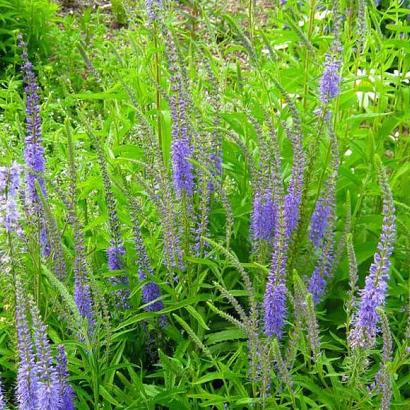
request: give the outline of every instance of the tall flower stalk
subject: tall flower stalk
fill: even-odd
[[[6,410],[6,402],[3,391],[3,386],[0,378],[0,410]]]
[[[282,336],[286,313],[286,296],[287,292],[286,283],[286,269],[288,241],[286,237],[286,229],[283,203],[279,205],[278,216],[278,224],[275,235],[270,272],[268,277],[263,304],[264,308],[264,331],[267,336],[275,336],[280,339]]]
[[[291,141],[293,150],[293,162],[291,176],[287,193],[284,200],[286,223],[286,234],[289,238],[297,227],[299,223],[300,215],[300,210],[304,185],[304,178],[306,162],[305,153],[303,148],[301,120],[295,104],[286,91],[281,86],[280,89],[289,107],[293,122],[292,128],[287,130],[288,137]]]
[[[278,184],[281,184],[280,175],[276,175],[277,171],[273,168],[277,161],[274,160],[272,165],[272,155],[275,159],[278,156],[272,154],[273,149],[270,149],[270,145],[277,147],[277,143],[273,144],[268,144],[266,134],[257,120],[248,112],[248,118],[252,124],[257,134],[260,155],[259,162],[259,166],[254,188],[253,204],[250,229],[253,242],[253,247],[257,248],[259,241],[264,241],[272,243],[275,233],[276,221],[278,210],[277,204],[278,196]],[[274,138],[276,141],[276,134]]]
[[[274,188],[274,202],[277,208],[276,219],[277,217],[273,242],[273,248],[270,271],[268,276],[263,303],[264,311],[264,331],[267,336],[281,338],[283,333],[283,329],[287,312],[286,307],[286,297],[287,293],[286,282],[286,272],[287,256],[289,244],[289,239],[286,234],[286,219],[284,201],[284,195],[281,178],[281,164],[279,154],[279,146],[276,134],[272,123],[268,121],[273,149],[276,154],[272,166],[272,176]]]
[[[390,259],[392,254],[395,234],[395,212],[392,194],[385,171],[380,162],[378,166],[380,186],[383,197],[383,221],[380,239],[374,256],[374,260],[370,267],[368,276],[366,277],[365,286],[361,291],[360,296],[359,308],[353,320],[353,326],[349,335],[349,343],[352,348],[372,348],[375,343],[380,316],[376,309],[384,307],[388,286],[389,272],[391,264]]]
[[[334,22],[333,32],[334,38],[329,51],[326,55],[324,70],[320,82],[320,100],[324,107],[326,106],[340,94],[340,86],[342,79],[340,74],[341,64],[342,62],[340,58],[343,48],[340,39],[342,21],[342,17],[339,9],[340,5],[338,0],[333,1],[333,10],[332,10]]]
[[[65,350],[63,345],[58,345],[58,353],[56,359],[57,363],[56,369],[60,387],[60,395],[61,397],[59,410],[74,410],[74,399],[75,395],[73,390],[68,381],[68,377],[69,375],[67,367],[67,358]]]
[[[188,117],[189,113],[188,107],[189,99],[187,89],[186,91],[187,84],[184,84],[184,77],[178,59],[178,54],[175,42],[170,32],[164,29],[164,36],[166,40],[166,47],[170,73],[171,77],[170,76],[172,94],[169,99],[172,122],[172,166],[175,191],[179,197],[184,196],[190,198],[193,194],[194,184],[193,167],[190,161],[192,157],[193,151],[190,131],[191,131]]]
[[[45,163],[44,148],[42,144],[42,135],[40,109],[39,94],[39,88],[32,64],[28,57],[27,46],[20,35],[18,40],[22,53],[23,64],[22,68],[24,84],[24,90],[26,98],[26,132],[24,156],[27,169],[26,179],[27,193],[31,212],[35,214],[39,220],[40,226],[40,241],[42,253],[45,257],[49,256],[51,251],[48,239],[45,220],[41,214],[42,210],[36,184],[38,183],[43,196],[47,197],[45,182],[43,176],[45,169]]]
[[[334,262],[335,232],[336,218],[336,184],[339,167],[339,154],[337,138],[329,120],[328,129],[330,140],[331,160],[330,162],[331,172],[326,182],[323,195],[317,202],[315,211],[312,217],[310,235],[311,239],[313,235],[320,251],[320,255],[310,279],[308,289],[312,295],[315,303],[319,303],[326,287],[326,279],[331,275]]]
[[[67,123],[66,130],[68,141],[69,185],[69,196],[71,200],[68,203],[68,207],[69,219],[74,231],[75,254],[74,261],[74,296],[75,302],[82,317],[88,321],[89,331],[93,328],[95,320],[94,316],[92,294],[91,294],[89,274],[85,251],[84,239],[76,208],[77,188],[77,174],[75,162],[74,148],[70,128]]]
[[[37,404],[39,409],[50,410],[59,409],[61,404],[61,390],[56,369],[53,363],[50,346],[47,335],[47,329],[40,317],[39,311],[33,300],[30,300],[30,307],[36,352],[36,362],[37,378],[38,382],[37,387]]]
[[[10,167],[0,167],[0,223],[8,233],[15,232],[19,234],[21,233],[21,228],[19,222],[20,216],[18,208],[18,202],[17,202],[20,186],[20,177],[21,169],[20,165],[14,162]]]
[[[105,202],[108,209],[109,225],[111,239],[109,248],[107,249],[108,271],[115,272],[124,269],[124,261],[125,249],[121,238],[120,225],[116,208],[116,201],[113,194],[111,183],[107,168],[106,160],[100,143],[98,139],[93,133],[87,126],[90,137],[95,145],[98,162],[103,182],[105,198]],[[124,308],[128,308],[128,301],[130,294],[128,277],[124,274],[118,276],[114,276],[110,279],[113,284],[123,288],[116,290],[116,302],[119,307]],[[85,119],[84,124],[86,125]]]
[[[126,89],[133,103],[138,121],[140,131],[144,136],[142,141],[146,157],[146,162],[145,171],[151,184],[148,184],[145,179],[138,176],[139,182],[145,187],[151,199],[156,206],[159,212],[162,228],[164,254],[165,258],[165,263],[169,271],[173,273],[175,269],[184,270],[184,252],[181,245],[181,233],[179,229],[177,207],[173,191],[172,183],[166,171],[166,165],[162,156],[162,151],[155,134],[151,126],[146,119],[142,112],[133,92],[127,85],[123,83],[124,88]]]
[[[145,6],[148,18],[149,23],[151,23],[158,19],[163,7],[163,0],[145,0]]]
[[[153,270],[148,256],[146,250],[139,226],[139,224],[136,212],[138,208],[134,201],[132,201],[132,208],[131,213],[135,248],[137,257],[137,269],[139,280],[146,283],[143,285],[142,292],[143,301],[145,306],[145,310],[155,312],[163,309],[163,304],[161,300],[157,300],[160,298],[161,294],[159,286],[153,281]]]
[[[341,50],[336,49],[331,52],[332,53],[327,54],[325,63],[324,72],[321,79],[320,84],[320,99],[323,105],[327,105],[335,98],[339,95],[340,91],[340,87],[341,79],[340,75],[341,61],[337,55]]]
[[[19,356],[19,363],[17,376],[16,398],[20,410],[32,410],[37,408],[38,402],[38,372],[35,359],[31,334],[27,318],[27,309],[26,302],[23,291],[23,285],[18,275],[16,278],[16,315],[17,341]]]

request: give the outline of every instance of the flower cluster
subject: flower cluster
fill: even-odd
[[[257,192],[254,197],[252,217],[251,220],[251,231],[253,241],[262,240],[269,241],[273,240],[275,225],[276,208],[273,200],[273,196],[271,190],[267,189],[264,193]]]
[[[178,196],[184,194],[191,198],[193,191],[194,185],[193,168],[191,161],[193,152],[191,143],[190,130],[188,119],[188,102],[189,98],[184,81],[183,69],[178,61],[178,55],[174,39],[169,31],[164,33],[167,42],[166,47],[170,73],[170,77],[172,94],[169,100],[172,122],[172,163],[174,184],[175,190]]]
[[[6,401],[3,392],[3,387],[0,378],[0,410],[5,410],[6,408]]]
[[[22,282],[18,276],[16,279],[16,316],[17,336],[20,362],[18,370],[17,381],[16,398],[20,409],[27,410],[31,410],[39,408],[46,410],[64,410],[74,408],[73,401],[75,395],[71,394],[71,399],[67,400],[65,393],[69,386],[67,380],[67,371],[63,377],[59,377],[57,368],[53,362],[50,345],[48,340],[46,327],[42,321],[37,307],[32,299],[29,300],[32,326],[32,331],[30,330],[28,318],[28,312]]]
[[[340,92],[340,88],[341,78],[339,72],[340,72],[341,62],[333,55],[328,54],[326,58],[324,72],[321,79],[320,84],[320,98],[321,102],[325,105],[338,96]]]
[[[111,181],[108,173],[106,161],[102,147],[97,137],[89,129],[89,133],[96,147],[98,163],[103,181],[105,199],[108,210],[110,234],[111,236],[110,246],[107,250],[108,267],[111,272],[124,269],[123,258],[125,254],[125,249],[121,241],[120,223],[118,217],[116,206],[116,202],[112,190]],[[110,280],[115,285],[119,285],[123,288],[116,290],[116,302],[119,307],[128,308],[128,301],[130,293],[128,286],[129,282],[128,278],[124,273],[120,276],[113,276]]]
[[[71,386],[68,382],[68,377],[69,375],[67,367],[67,358],[65,350],[63,345],[58,345],[58,354],[56,359],[57,363],[56,369],[59,383],[60,387],[60,398],[61,396],[60,406],[61,410],[75,410],[74,401],[75,395],[73,390]]]
[[[316,208],[311,221],[310,234],[310,238],[320,252],[319,258],[310,279],[308,289],[312,295],[315,303],[319,302],[325,290],[326,284],[326,279],[331,275],[334,263],[335,233],[334,233],[336,221],[336,183],[339,167],[339,154],[337,138],[329,120],[328,125],[328,129],[330,140],[331,159],[330,164],[331,172],[326,182],[322,198],[317,201]]]
[[[79,219],[77,215],[76,205],[77,191],[77,172],[75,163],[73,142],[71,136],[71,132],[68,128],[68,143],[69,165],[69,175],[70,179],[69,186],[69,194],[71,199],[67,204],[69,216],[69,220],[73,228],[74,234],[75,251],[74,264],[74,299],[80,314],[84,318],[88,321],[89,330],[92,330],[94,323],[93,303],[90,286],[89,273],[86,258],[83,233]]]
[[[20,217],[17,202],[17,195],[19,191],[21,167],[15,162],[9,167],[0,167],[0,218],[1,224],[8,233],[14,232],[21,233],[21,228],[18,221]]]
[[[163,6],[163,4],[162,0],[145,0],[145,6],[148,18],[148,19],[150,23],[156,20],[157,20],[159,13],[161,10]]]
[[[19,37],[19,45],[22,51],[22,56],[23,64],[22,68],[24,81],[25,85],[24,90],[26,98],[26,128],[25,149],[24,154],[26,167],[28,168],[26,176],[27,195],[29,200],[32,211],[36,214],[40,222],[40,242],[43,256],[48,257],[51,251],[49,243],[44,219],[41,215],[41,205],[39,196],[37,190],[37,183],[43,196],[47,197],[45,183],[43,176],[45,169],[45,163],[44,148],[42,144],[42,135],[39,96],[39,88],[32,64],[28,56],[27,47],[20,35]]]
[[[377,309],[384,306],[388,285],[390,262],[390,256],[392,255],[395,232],[395,219],[393,198],[384,169],[380,166],[380,184],[383,196],[383,222],[380,239],[374,256],[374,260],[370,267],[368,276],[366,277],[364,290],[362,289],[360,297],[359,309],[353,320],[353,327],[349,335],[349,342],[352,348],[370,348],[374,346],[377,331],[377,327],[380,319]]]
[[[276,336],[278,339],[282,337],[286,314],[286,296],[287,292],[286,283],[286,270],[288,243],[288,239],[286,233],[284,209],[283,204],[279,203],[278,216],[278,223],[275,234],[270,272],[268,277],[263,304],[264,304],[264,331],[267,336]]]
[[[318,248],[322,245],[323,239],[328,226],[329,218],[331,210],[330,205],[326,199],[322,197],[317,200],[312,216],[310,225],[309,238],[312,242],[315,247]]]
[[[305,163],[306,163],[305,155],[302,142],[302,133],[299,116],[293,102],[287,96],[294,123],[294,130],[288,130],[288,135],[292,143],[293,149],[293,163],[291,177],[287,193],[284,199],[286,228],[286,234],[289,238],[298,225],[300,214],[300,208],[302,200],[302,195],[304,184]]]
[[[143,285],[142,294],[142,298],[145,306],[145,310],[155,312],[162,310],[164,306],[162,301],[160,300],[161,294],[159,286],[152,280],[153,272],[151,265],[141,234],[138,221],[135,210],[134,208],[132,212],[133,229],[135,248],[137,256],[137,261],[138,277],[141,282],[146,281],[148,282]]]

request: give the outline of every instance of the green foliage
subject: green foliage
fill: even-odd
[[[52,42],[52,32],[55,27],[57,6],[52,0],[0,0],[0,56],[3,65],[16,62],[15,57],[18,53],[16,49],[17,45],[16,37],[18,33],[21,33],[29,44],[30,49],[45,55],[50,53]]]
[[[112,10],[116,23],[120,26],[126,25],[127,21],[127,16],[124,4],[124,0],[111,0],[111,4]]]

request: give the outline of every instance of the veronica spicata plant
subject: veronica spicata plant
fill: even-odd
[[[61,6],[57,22],[50,22],[55,41],[46,60],[33,39],[41,29],[35,22],[52,0],[37,0],[32,22],[17,43],[15,56],[6,56],[12,64],[0,74],[0,300],[0,408],[73,410],[127,408],[297,409],[318,408],[334,409],[409,408],[410,323],[408,312],[408,174],[408,40],[406,3],[397,0],[377,2],[301,2],[294,0],[270,2],[120,1],[121,29],[104,6],[71,13],[68,5]],[[23,89],[14,72],[22,60]],[[0,3],[0,15],[10,12],[6,0]],[[25,123],[17,121],[24,111]]]

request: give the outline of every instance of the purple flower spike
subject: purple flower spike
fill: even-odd
[[[253,210],[251,222],[251,231],[253,240],[263,240],[270,241],[273,239],[275,226],[276,212],[276,207],[273,201],[272,194],[270,190],[265,190],[264,194],[256,193],[253,204]]]
[[[286,224],[284,212],[284,207],[282,202],[278,211],[278,225],[276,229],[273,245],[272,261],[267,283],[263,302],[264,308],[264,330],[266,335],[270,337],[276,336],[279,340],[282,336],[287,311],[286,308],[286,295],[287,291],[286,284],[286,268],[288,244],[288,238],[286,235]]]
[[[23,64],[22,69],[25,86],[24,90],[26,97],[26,128],[25,149],[24,153],[25,163],[28,169],[26,176],[27,195],[31,205],[31,210],[35,213],[40,216],[40,223],[42,226],[40,236],[41,249],[44,257],[48,257],[50,253],[50,248],[47,233],[44,227],[45,223],[41,214],[42,207],[38,196],[36,183],[38,183],[43,197],[47,196],[44,179],[41,175],[45,172],[45,162],[44,149],[42,145],[42,135],[39,96],[39,88],[32,64],[29,59],[27,51],[27,47],[21,36],[18,37],[19,45],[22,50],[22,56]]]
[[[389,271],[391,263],[389,259],[392,255],[395,232],[395,221],[393,197],[389,186],[387,180],[384,169],[380,169],[380,183],[383,195],[383,222],[381,235],[374,258],[369,270],[369,274],[366,278],[364,288],[361,292],[359,310],[353,321],[354,325],[349,335],[349,342],[352,348],[369,348],[373,347],[376,338],[377,328],[380,318],[376,308],[382,307],[385,302],[388,285]]]
[[[0,378],[0,410],[6,410],[6,403],[5,398],[3,392],[3,387]]]
[[[161,295],[159,286],[155,283],[154,282],[150,282],[143,286],[143,300],[144,304],[150,304],[145,307],[146,311],[156,312],[162,310],[164,306],[161,300],[157,300]]]
[[[51,247],[48,238],[47,230],[46,229],[45,222],[42,222],[42,226],[40,232],[40,243],[43,257],[49,257],[51,253]]]
[[[22,66],[25,86],[24,90],[26,97],[26,124],[27,134],[25,142],[25,161],[28,168],[40,174],[45,171],[45,166],[44,149],[42,145],[42,139],[41,122],[39,100],[39,88],[36,77],[33,70],[33,66],[28,57],[27,48],[20,35],[19,40],[19,45],[22,50],[23,68]],[[36,189],[35,183],[37,180],[44,196],[46,193],[43,178],[28,173],[27,178],[27,187],[30,200],[38,206],[39,200]]]
[[[17,340],[19,356],[19,363],[17,377],[16,398],[20,410],[32,410],[37,408],[37,404],[38,384],[39,384],[37,368],[34,357],[32,340],[26,314],[27,312],[25,300],[23,292],[22,284],[18,276],[16,279],[16,314]]]
[[[74,399],[75,395],[73,390],[68,381],[68,377],[69,375],[67,367],[67,359],[64,347],[63,345],[58,345],[57,365],[56,369],[60,386],[60,393],[61,399],[60,406],[57,410],[74,410]]]
[[[110,271],[114,271],[123,269],[123,257],[125,254],[125,249],[123,245],[113,245],[107,249],[108,265]],[[130,307],[128,301],[130,294],[129,289],[123,288],[116,291],[117,301],[117,306],[123,309]],[[110,278],[111,283],[115,285],[128,286],[129,282],[127,276],[123,275]]]
[[[125,250],[123,246],[121,245],[117,246],[116,245],[112,246],[107,249],[108,265],[110,271],[121,270],[123,266],[123,264],[122,259],[125,254]]]
[[[285,196],[284,203],[285,207],[286,229],[286,233],[288,237],[290,236],[297,226],[299,219],[299,210],[301,199],[301,192],[295,195],[290,193]]]
[[[341,78],[339,74],[341,63],[340,61],[331,56],[327,56],[325,64],[325,68],[320,84],[320,99],[323,104],[328,104],[330,101],[338,96],[340,92],[340,88]]]
[[[280,339],[282,336],[286,312],[286,292],[287,292],[285,283],[273,284],[269,282],[266,291],[264,303],[265,318],[265,334],[268,336],[275,336]]]
[[[313,272],[309,282],[308,291],[312,294],[313,300],[315,304],[319,303],[322,296],[324,292],[326,285],[326,277],[328,276],[328,272],[322,272],[321,269],[322,264],[319,263]]]
[[[322,197],[317,201],[315,210],[312,217],[311,226],[309,237],[320,252],[319,258],[313,273],[312,274],[308,288],[312,294],[315,304],[319,302],[324,293],[326,285],[326,280],[331,276],[333,268],[335,256],[334,257],[336,214],[336,183],[339,166],[339,155],[337,138],[329,122],[329,134],[331,141],[331,148],[332,158],[330,164],[331,168],[331,172],[326,182]]]
[[[162,8],[163,7],[162,0],[145,0],[145,5],[148,18],[148,21],[151,23],[156,20],[158,19],[158,15]]]
[[[135,210],[133,210],[132,215],[134,240],[137,257],[138,275],[140,282],[150,278],[153,273],[143,240],[141,234]],[[161,295],[159,286],[153,282],[149,282],[143,286],[142,293],[142,297],[145,308],[146,311],[155,312],[162,310],[164,306],[162,301],[157,299],[159,299]],[[164,315],[160,320],[164,325],[166,322],[166,318]]]
[[[0,208],[0,215],[1,223],[8,233],[15,232],[19,234],[21,233],[21,228],[19,224],[19,217],[20,217],[17,204],[17,195],[19,190],[20,180],[19,175],[21,171],[21,167],[15,162],[9,167],[0,167],[0,199],[1,203]]]
[[[190,146],[189,142],[187,138],[180,138],[174,140],[172,145],[173,163],[173,169],[174,183],[177,194],[180,195],[184,192],[189,196],[192,196],[193,192],[193,181],[192,164],[188,161],[192,156],[192,150]]]
[[[323,239],[327,228],[330,215],[331,211],[331,208],[325,199],[319,198],[316,204],[315,209],[313,213],[310,226],[309,237],[315,247],[318,248],[322,245]]]
[[[50,346],[47,335],[47,329],[40,317],[40,314],[36,305],[31,300],[31,309],[32,323],[34,335],[34,340],[36,348],[36,363],[38,383],[37,388],[37,404],[39,409],[52,410],[59,409],[61,402],[61,392],[57,372],[53,364]]]
[[[79,311],[80,315],[88,320],[89,328],[92,329],[94,322],[94,317],[90,287],[88,283],[87,278],[80,274],[76,275],[75,280],[75,284],[74,297],[76,305]]]
[[[170,78],[172,94],[169,99],[169,103],[172,123],[172,159],[173,177],[175,190],[178,196],[185,194],[190,198],[193,193],[194,180],[193,173],[193,168],[190,161],[192,153],[190,125],[188,119],[188,105],[189,97],[186,88],[187,84],[184,84],[183,69],[178,61],[178,55],[176,45],[172,36],[170,33],[165,33],[167,42],[166,47],[166,53],[168,58],[170,74]]]

